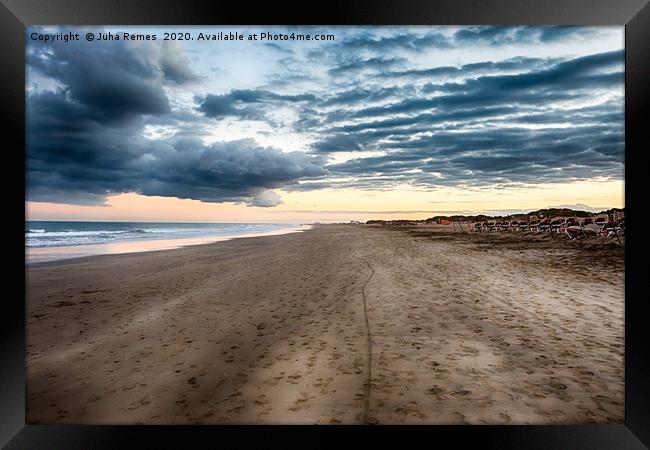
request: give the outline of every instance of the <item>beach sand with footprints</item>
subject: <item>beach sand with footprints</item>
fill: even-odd
[[[448,226],[395,229],[357,225],[319,225],[303,233],[241,239],[166,251],[93,257],[29,266],[27,272],[27,423],[122,424],[130,423],[287,424],[565,424],[623,422],[624,410],[624,248],[614,240],[598,238],[570,241],[562,236],[521,233],[458,233]]]

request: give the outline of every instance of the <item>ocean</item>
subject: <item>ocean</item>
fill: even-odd
[[[297,224],[259,223],[179,223],[157,222],[70,222],[48,221],[25,221],[25,238],[27,262],[42,262],[83,256],[169,249],[183,246],[213,242],[239,237],[257,236],[284,233],[303,230],[310,227]]]

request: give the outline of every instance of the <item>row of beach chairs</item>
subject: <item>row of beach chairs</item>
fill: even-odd
[[[604,218],[585,218],[580,221],[576,218],[561,218],[551,219],[547,218],[542,220],[520,221],[488,221],[475,223],[474,227],[475,231],[520,231],[560,233],[565,233],[572,239],[589,235],[600,235],[610,237],[618,237],[624,235],[625,224],[624,219],[616,221],[609,221]],[[590,225],[596,225],[596,231],[593,227],[584,228]]]

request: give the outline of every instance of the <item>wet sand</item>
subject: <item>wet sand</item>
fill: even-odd
[[[27,422],[84,424],[171,423],[472,424],[552,424],[623,422],[624,250],[617,242],[597,238],[578,241],[525,233],[453,233],[449,228],[388,229],[358,225],[327,225],[301,233],[243,239],[165,251],[84,258],[28,267],[27,274]]]

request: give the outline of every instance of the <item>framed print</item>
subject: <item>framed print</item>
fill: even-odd
[[[109,448],[145,445],[177,447],[229,438],[286,440],[285,434],[331,443],[345,436],[375,437],[400,444],[410,434],[426,441],[505,448],[643,448],[650,443],[646,307],[642,275],[642,155],[647,147],[649,7],[645,2],[514,2],[332,2],[314,9],[201,2],[2,2],[4,132],[13,137],[5,180],[11,230],[23,221],[24,241],[9,239],[7,265],[23,275],[7,276],[16,295],[6,295],[3,334],[2,443],[9,448]]]

